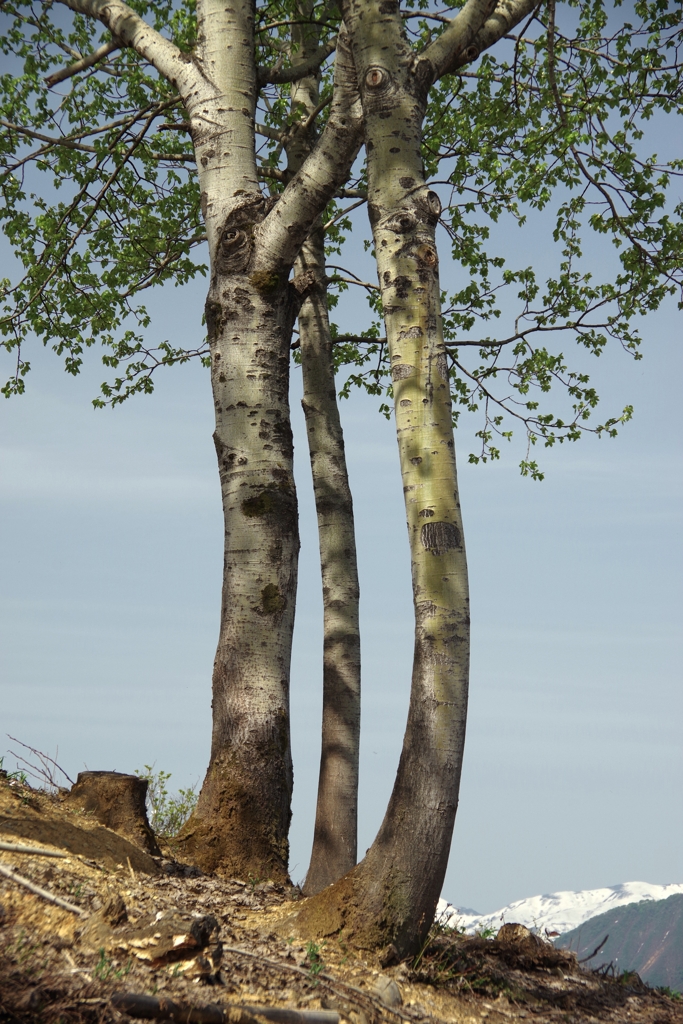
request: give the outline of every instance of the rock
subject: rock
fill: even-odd
[[[379,959],[381,967],[384,968],[388,967],[400,962],[400,956],[394,944],[390,944],[382,950],[379,955]]]
[[[509,923],[502,926],[497,933],[496,940],[503,944],[517,947],[526,951],[536,951],[540,949],[545,949],[546,945],[541,938],[533,933],[523,925],[516,923]]]
[[[381,974],[374,985],[373,991],[383,1004],[391,1008],[395,1008],[402,1005],[403,1001],[399,987],[394,979]]]

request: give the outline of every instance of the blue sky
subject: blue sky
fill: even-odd
[[[540,484],[519,478],[514,452],[487,468],[466,465],[472,430],[458,430],[461,488],[472,588],[473,634],[471,702],[461,800],[444,895],[483,912],[536,892],[593,887],[634,879],[663,883],[683,880],[681,625],[681,536],[680,315],[673,307],[647,320],[645,359],[638,364],[615,350],[596,364],[606,401],[636,404],[636,416],[615,441],[591,439],[542,454],[547,479]],[[207,372],[194,366],[167,371],[155,393],[110,412],[90,407],[104,371],[93,359],[79,379],[68,377],[50,352],[35,351],[27,395],[0,405],[0,502],[2,509],[1,658],[3,749],[17,749],[5,732],[54,755],[72,776],[84,767],[129,771],[155,762],[181,787],[202,778],[208,757],[211,667],[217,636],[222,552],[220,497],[212,441],[212,408]],[[342,406],[357,522],[362,594],[363,720],[360,840],[363,851],[374,838],[391,787],[404,727],[412,654],[412,620],[407,543],[393,425],[376,413],[373,400],[357,394]],[[299,370],[293,370],[292,391],[302,538],[300,585],[292,675],[292,716],[295,781],[291,868],[295,880],[304,877],[310,848],[318,770],[322,618],[315,519],[299,394]],[[202,303],[201,284],[182,293],[170,289],[154,302],[154,335],[197,336]]]

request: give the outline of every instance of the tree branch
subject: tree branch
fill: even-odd
[[[316,146],[287,186],[277,204],[265,219],[259,231],[260,269],[277,270],[291,265],[312,226],[345,181],[362,143],[362,112],[356,79],[355,69],[347,38],[341,30],[337,41],[334,92],[328,121]]]
[[[114,993],[111,997],[111,1005],[130,1016],[147,1019],[166,1020],[190,1020],[195,1024],[258,1024],[259,1018],[270,1021],[274,1024],[339,1024],[340,1015],[336,1012],[321,1010],[298,1010],[285,1008],[231,1005],[224,1008],[214,1004],[204,1005],[192,1005],[177,1003],[166,997],[161,999],[139,993]]]
[[[89,55],[82,58],[73,64],[62,69],[46,77],[45,82],[49,89],[57,84],[91,67],[107,56],[111,53],[121,48],[121,43],[117,40],[113,40],[100,47]]]
[[[362,205],[367,201],[367,197],[362,197],[348,207],[340,211],[333,217],[328,220],[323,226],[323,230],[328,230],[332,225],[355,209]]]
[[[539,6],[539,0],[503,0],[491,13],[491,4],[480,0],[469,0],[445,31],[422,51],[421,58],[431,61],[434,81],[474,61],[485,50],[489,48],[510,32],[520,22]]]
[[[75,149],[83,152],[94,153],[98,151],[94,147],[77,142],[67,138],[52,137],[44,135],[35,131],[0,118],[0,125],[21,135],[41,141],[46,143],[50,146],[57,146],[65,148]]]
[[[161,75],[176,86],[184,98],[203,81],[190,56],[182,52],[177,46],[154,29],[122,0],[57,0],[70,9],[87,17],[99,20],[123,46],[128,46],[152,64]]]
[[[85,911],[63,899],[43,889],[21,875],[11,869],[0,864],[0,874],[13,881],[25,887],[35,894],[52,903],[81,917],[86,916]]]
[[[494,45],[524,19],[534,12],[539,7],[539,0],[505,0],[502,4],[496,8],[477,34],[470,48],[470,53],[459,55],[450,71],[454,71],[476,59],[480,54]]]
[[[453,62],[463,54],[469,53],[474,38],[484,24],[491,11],[491,0],[467,0],[465,5],[437,38],[422,51],[421,57],[428,60],[432,66],[433,82],[452,69]]]
[[[305,60],[299,62],[287,68],[282,69],[277,67],[271,68],[257,68],[257,81],[259,88],[267,84],[282,84],[294,82],[306,77],[319,69],[322,64],[334,51],[338,41],[334,38],[321,46],[317,51]]]

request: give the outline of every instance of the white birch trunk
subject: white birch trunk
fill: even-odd
[[[396,427],[409,539],[415,620],[415,645],[409,713],[395,785],[381,828],[364,860],[342,880],[305,904],[297,916],[301,932],[323,936],[342,932],[345,940],[361,947],[385,947],[384,963],[418,949],[430,928],[446,870],[457,806],[465,736],[469,667],[469,595],[465,549],[458,491],[447,362],[442,333],[435,227],[440,213],[439,197],[425,183],[421,159],[422,125],[429,88],[438,76],[476,57],[479,44],[490,45],[495,36],[490,20],[501,34],[508,30],[514,5],[507,2],[499,18],[486,0],[470,0],[439,40],[420,55],[414,53],[405,35],[396,0],[347,0],[343,11],[350,38],[363,103],[368,173],[368,200],[391,363]],[[522,18],[523,3],[514,8]]]

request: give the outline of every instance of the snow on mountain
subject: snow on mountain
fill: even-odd
[[[683,884],[658,885],[642,882],[629,882],[606,888],[580,891],[562,891],[516,901],[505,907],[490,914],[480,915],[466,908],[459,909],[441,899],[437,907],[437,920],[444,924],[462,929],[470,935],[485,929],[497,929],[504,923],[520,923],[537,932],[555,932],[562,934],[575,928],[591,918],[623,905],[648,901],[664,900],[675,894],[683,893]]]

